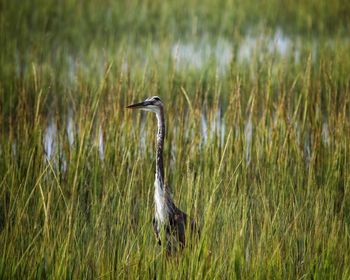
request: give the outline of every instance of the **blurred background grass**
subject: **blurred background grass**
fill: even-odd
[[[5,278],[247,278],[349,278],[350,168],[349,164],[350,44],[349,39],[350,5],[348,1],[93,1],[1,1],[0,38],[0,249],[0,277]],[[125,105],[152,95],[159,95],[165,103],[168,130],[165,149],[166,173],[178,205],[197,219],[202,226],[202,236],[195,246],[169,261],[156,243],[152,231],[155,123],[152,116],[124,111]]]

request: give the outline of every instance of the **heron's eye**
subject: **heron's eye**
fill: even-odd
[[[155,97],[152,99],[159,101],[160,101],[160,98],[159,97]]]

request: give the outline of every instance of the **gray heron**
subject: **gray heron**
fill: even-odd
[[[156,141],[156,164],[154,188],[155,216],[153,220],[153,226],[157,240],[159,245],[161,245],[163,240],[162,235],[165,239],[167,253],[170,254],[178,248],[182,249],[185,245],[186,226],[190,226],[190,234],[199,233],[199,231],[194,220],[189,218],[187,214],[179,209],[175,204],[172,198],[169,187],[165,184],[164,175],[163,153],[165,133],[164,106],[162,100],[157,96],[153,96],[142,102],[127,106],[127,108],[134,109],[138,109],[155,113],[157,119],[158,129]]]

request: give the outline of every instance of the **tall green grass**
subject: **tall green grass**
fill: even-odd
[[[317,5],[286,2],[283,11],[276,15],[281,4],[274,1],[258,5],[249,1],[199,3],[191,1],[184,3],[88,1],[65,1],[61,4],[41,1],[17,3],[8,1],[2,3],[1,36],[0,126],[0,278],[155,278],[237,278],[280,279],[317,278],[348,279],[350,275],[350,174],[350,114],[350,44],[344,36],[348,22],[340,7],[349,8],[343,3]],[[202,230],[201,239],[170,260],[156,243],[152,229],[153,206],[154,154],[156,123],[153,115],[127,111],[124,106],[152,95],[159,95],[165,104],[167,129],[165,152],[166,175],[178,206],[199,221]],[[243,30],[255,28],[269,34],[277,24],[284,30],[301,34],[300,41],[300,61],[295,61],[293,49],[283,57],[268,52],[265,45],[246,62],[239,62],[238,56],[234,54],[227,70],[220,74],[214,61],[207,61],[200,69],[179,67],[170,50],[180,41],[197,41],[205,33],[213,43],[220,35],[232,42],[233,52],[244,36]],[[45,141],[50,127],[56,127],[52,146]],[[103,160],[98,142],[103,137]],[[53,148],[50,159],[47,153],[48,145]],[[261,15],[261,8],[267,8],[266,17]],[[327,28],[327,20],[335,24]],[[336,29],[330,36],[328,28]]]

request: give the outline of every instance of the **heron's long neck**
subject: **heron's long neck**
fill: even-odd
[[[158,128],[157,138],[156,149],[156,175],[161,183],[161,188],[164,188],[164,176],[163,155],[164,139],[165,135],[165,129],[164,112],[162,108],[156,114],[157,118]]]

